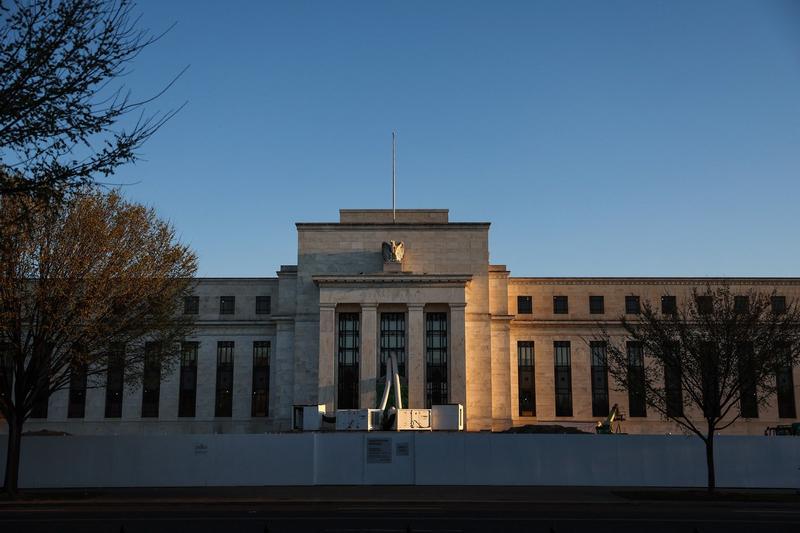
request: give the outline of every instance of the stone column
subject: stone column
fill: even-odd
[[[450,403],[458,403],[464,405],[465,415],[465,419],[467,419],[466,378],[466,359],[465,324],[465,304],[460,303],[458,304],[450,304],[450,351],[449,355],[450,359],[450,392],[449,399]]]
[[[292,406],[294,401],[293,391],[294,385],[294,368],[293,364],[294,346],[294,324],[292,319],[282,319],[276,321],[276,336],[273,349],[270,372],[269,401],[269,416],[274,420],[274,428],[279,431],[291,429]]]
[[[320,404],[325,404],[329,413],[334,409],[336,396],[335,379],[336,361],[335,338],[335,304],[320,304],[319,335],[319,351],[318,400]]]
[[[361,316],[359,366],[359,407],[364,408],[373,408],[377,407],[376,400],[377,351],[377,303],[361,304]]]
[[[408,304],[408,341],[406,350],[407,354],[408,382],[408,399],[410,408],[425,408],[425,366],[426,362],[424,308],[424,304]]]

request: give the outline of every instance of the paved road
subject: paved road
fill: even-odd
[[[118,495],[114,498],[93,498],[83,501],[57,502],[0,506],[0,532],[53,532],[153,533],[187,531],[202,533],[224,531],[275,533],[291,531],[331,533],[358,532],[437,532],[442,533],[495,531],[558,533],[583,531],[602,532],[735,532],[800,532],[800,506],[795,502],[784,503],[654,502],[632,501],[614,496],[610,491],[589,491],[585,494],[556,489],[531,493],[488,489],[462,494],[460,488],[439,487],[418,493],[399,494],[372,488],[373,493],[360,496],[345,489],[333,489],[325,496],[303,497],[303,492],[296,492],[279,501],[277,496],[250,498],[236,495],[217,500],[209,496],[177,497],[166,495],[163,499]]]

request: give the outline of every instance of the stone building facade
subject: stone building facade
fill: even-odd
[[[51,397],[45,417],[32,420],[28,428],[59,430],[75,433],[212,433],[281,431],[291,429],[292,405],[321,403],[331,408],[376,406],[383,365],[387,353],[398,357],[410,407],[424,407],[433,403],[463,403],[468,431],[499,430],[523,424],[558,424],[590,427],[604,418],[609,406],[617,403],[628,416],[621,428],[630,433],[663,433],[677,430],[653,412],[636,413],[625,391],[619,392],[594,362],[589,340],[598,321],[611,321],[633,310],[633,302],[658,302],[665,295],[688,299],[693,287],[725,282],[733,288],[774,290],[789,301],[800,297],[800,278],[693,279],[677,278],[542,278],[512,277],[506,266],[489,264],[489,223],[449,222],[447,210],[398,210],[394,221],[392,210],[341,210],[339,223],[298,223],[298,264],[281,267],[274,278],[199,278],[194,298],[186,302],[186,312],[197,315],[197,335],[187,340],[188,354],[172,374],[162,376],[155,395],[139,387],[122,391],[120,412],[109,411],[110,394],[104,387],[87,389],[81,417],[70,416],[70,391],[62,391]],[[800,377],[797,367],[789,375],[782,401],[736,423],[728,432],[761,434],[765,427],[796,420],[796,395]],[[403,242],[404,255],[385,262],[383,246],[387,241]]]

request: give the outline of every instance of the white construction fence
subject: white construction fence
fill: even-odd
[[[146,487],[262,485],[358,485],[365,484],[651,486],[700,487],[706,483],[705,449],[697,437],[628,435],[540,435],[473,433],[372,433],[297,433],[198,435],[77,436],[24,436],[20,486],[30,488],[80,487]],[[717,479],[719,487],[800,488],[800,437],[719,436],[716,440]],[[4,471],[6,436],[0,435],[0,474]]]

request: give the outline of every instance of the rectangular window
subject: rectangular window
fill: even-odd
[[[534,341],[518,341],[518,380],[519,416],[536,416],[535,393],[535,374],[534,345]]]
[[[379,377],[385,378],[387,370],[386,366],[387,360],[390,355],[397,365],[400,376],[405,378],[406,374],[405,333],[405,313],[382,313],[380,324],[380,360]]]
[[[189,315],[195,315],[199,314],[199,296],[193,296],[186,296],[184,299],[184,314]]]
[[[517,314],[532,314],[533,310],[532,301],[532,296],[517,296]]]
[[[235,314],[235,296],[220,296],[220,314]]]
[[[641,313],[640,301],[640,297],[635,295],[630,295],[625,297],[625,314],[632,314],[637,315]]]
[[[360,315],[356,313],[338,313],[338,380],[337,409],[355,409],[359,407],[359,382],[360,342]]]
[[[115,343],[110,346],[108,356],[106,384],[105,418],[120,418],[122,415],[122,407],[124,387],[124,365],[125,349],[123,344]]]
[[[772,312],[776,314],[782,314],[786,312],[786,297],[778,295],[771,297],[771,304]]]
[[[568,314],[568,296],[553,296],[553,310],[554,314]]]
[[[592,417],[603,417],[608,416],[609,412],[608,366],[607,365],[607,346],[605,342],[599,341],[590,341],[591,363],[592,408]]]
[[[216,396],[215,397],[215,417],[232,417],[233,378],[234,358],[234,349],[235,343],[232,341],[218,341],[217,346]]]
[[[269,413],[269,391],[270,369],[270,354],[271,346],[269,341],[254,341],[253,346],[253,385],[251,415],[253,417],[266,417]]]
[[[590,314],[604,314],[604,296],[589,296],[589,308]]]
[[[740,413],[743,418],[758,418],[758,406],[755,371],[753,357],[753,348],[752,344],[748,343],[739,347],[738,354],[739,385],[741,398],[740,405]]]
[[[795,399],[793,377],[793,370],[791,364],[784,364],[778,371],[776,376],[777,382],[777,394],[779,418],[796,418]]]
[[[142,417],[159,417],[159,412],[160,385],[161,373],[161,347],[159,342],[146,342],[145,347],[143,377],[143,386]]]
[[[704,315],[707,314],[711,314],[713,311],[713,300],[711,296],[707,295],[701,295],[696,297],[696,305],[698,314]]]
[[[749,308],[749,297],[745,295],[738,296],[734,296],[734,311],[737,313],[746,313]]]
[[[85,413],[87,382],[87,373],[88,367],[85,361],[87,356],[78,352],[71,363],[70,370],[69,400],[67,418],[83,418]]]
[[[646,417],[646,391],[645,374],[643,352],[641,344],[637,342],[627,342],[628,369],[628,381],[629,417]]]
[[[680,358],[680,354],[677,347],[670,347],[670,351],[664,359],[665,400],[666,416],[678,417],[683,415],[682,375],[682,367]]]
[[[571,380],[571,343],[568,341],[554,341],[555,398],[556,402],[555,409],[555,416],[573,416]]]
[[[49,387],[51,378],[50,373],[50,365],[54,347],[50,344],[45,348],[47,361],[42,365],[44,368],[44,375],[39,376],[40,383],[36,392],[36,397],[33,402],[31,410],[30,418],[36,418],[45,419],[48,417],[49,397]]]
[[[661,310],[663,315],[673,315],[673,316],[677,314],[677,308],[676,297],[671,295],[666,295],[661,297]]]
[[[426,313],[426,407],[448,403],[449,394],[448,385],[448,346],[447,313]]]
[[[181,354],[178,416],[181,417],[194,417],[196,413],[197,370],[197,362],[199,342],[183,342],[181,348]]]
[[[271,313],[271,296],[256,296],[256,314],[265,314],[267,315]]]

